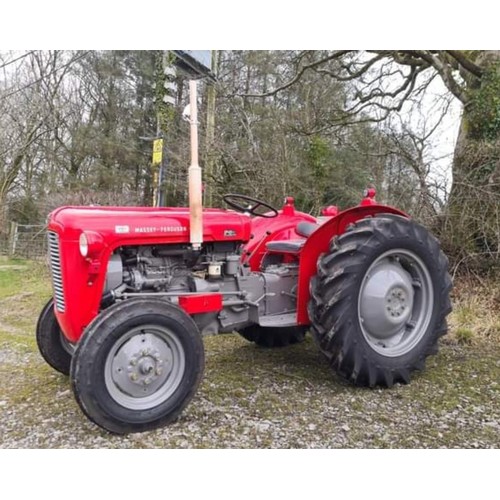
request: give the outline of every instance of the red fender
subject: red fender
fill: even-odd
[[[307,311],[307,307],[310,297],[309,284],[311,278],[317,273],[317,262],[321,254],[328,251],[330,241],[335,236],[344,233],[348,225],[353,223],[358,220],[381,213],[389,213],[403,216],[408,218],[409,216],[403,212],[392,207],[383,205],[374,204],[369,206],[359,206],[351,208],[341,212],[323,224],[307,239],[301,252],[299,272],[297,306],[297,323],[301,325],[306,325],[310,324],[309,316]]]

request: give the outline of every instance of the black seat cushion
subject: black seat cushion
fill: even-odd
[[[266,249],[271,252],[282,253],[291,253],[296,254],[300,252],[306,240],[300,239],[294,240],[280,240],[268,242],[266,245]],[[318,224],[303,221],[298,223],[295,229],[296,233],[306,238],[310,236],[319,226]]]
[[[282,253],[291,253],[295,254],[300,252],[306,240],[279,240],[275,241],[271,241],[266,244],[266,248],[268,251]]]
[[[319,226],[319,225],[314,223],[303,221],[298,223],[295,229],[296,233],[306,238],[310,236]]]

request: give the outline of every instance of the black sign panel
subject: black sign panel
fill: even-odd
[[[191,51],[174,50],[173,52],[176,57],[175,63],[178,68],[188,74],[190,78],[194,78],[195,79],[207,77],[213,80],[216,80],[211,70],[211,61],[212,59],[210,50],[206,51],[199,50]]]

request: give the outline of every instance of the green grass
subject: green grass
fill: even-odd
[[[48,269],[44,263],[36,261],[30,261],[19,259],[7,259],[0,256],[0,299],[19,296],[22,297],[26,294],[33,294],[38,297],[50,297],[51,291],[50,279]]]
[[[50,277],[47,269],[42,263],[17,259],[10,259],[0,258],[0,347],[14,347],[23,352],[32,352],[37,348],[34,336],[34,325],[39,312],[50,297],[51,293]]]
[[[452,336],[459,342],[469,344],[486,339],[500,343],[500,281],[491,278],[485,282],[469,279],[456,282],[453,294],[453,310],[449,318]]]
[[[472,344],[474,336],[474,332],[471,329],[462,327],[459,327],[455,329],[454,333],[458,343],[461,344]]]

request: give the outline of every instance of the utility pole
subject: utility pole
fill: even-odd
[[[213,151],[215,134],[215,117],[216,91],[215,84],[208,84],[207,93],[207,112],[205,154],[206,161],[205,168],[205,205],[211,207],[213,202],[213,195],[214,185],[213,181],[215,162],[215,156]],[[211,50],[211,66],[212,74],[216,76],[217,74],[218,56],[218,50]]]
[[[175,109],[177,88],[177,84],[175,80],[177,75],[176,70],[172,62],[172,56],[169,51],[156,51],[155,58],[155,90],[156,112],[156,137],[153,143],[152,176],[153,180],[153,188],[152,205],[155,207],[164,206],[166,201],[163,186],[165,175],[167,161],[165,153],[165,144],[172,132]]]

